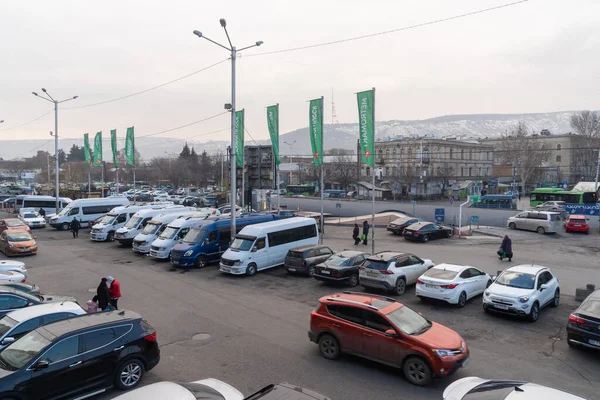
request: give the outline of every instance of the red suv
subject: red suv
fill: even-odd
[[[435,377],[443,377],[453,373],[459,368],[465,366],[469,357],[469,351],[465,342],[458,333],[444,326],[428,320],[418,313],[389,297],[352,292],[342,292],[320,298],[320,307],[311,313],[309,336],[310,340],[318,344],[321,354],[328,359],[337,359],[342,352],[359,356],[403,369],[404,375],[410,383],[421,386],[429,385]]]

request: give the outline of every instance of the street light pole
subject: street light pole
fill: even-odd
[[[235,126],[236,124],[235,114],[236,108],[236,65],[237,53],[244,50],[262,45],[263,41],[258,41],[252,45],[244,47],[238,50],[231,42],[226,26],[226,20],[222,18],[220,24],[224,30],[229,44],[229,48],[205,36],[199,30],[194,30],[193,33],[200,38],[203,38],[216,45],[230,52],[231,60],[231,104],[225,104],[225,108],[231,112],[231,149],[230,156],[231,178],[230,189],[231,187],[231,241],[235,240],[236,228],[237,194],[236,160],[235,153],[237,151]]]
[[[54,135],[55,141],[55,187],[55,211],[57,215],[59,211],[59,168],[58,145],[58,104],[68,101],[73,100],[78,98],[78,96],[74,96],[70,98],[60,101],[55,100],[47,91],[44,87],[42,90],[47,97],[40,95],[36,92],[32,92],[33,95],[40,98],[50,102],[54,104],[55,124],[55,128],[54,133],[50,132],[51,135]]]
[[[293,184],[292,180],[293,168],[293,147],[296,142],[296,140],[294,140],[291,144],[286,141],[283,142],[286,144],[290,147],[290,154],[291,152],[290,161],[290,173],[289,184],[291,185]]]

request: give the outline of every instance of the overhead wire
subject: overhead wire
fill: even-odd
[[[0,131],[1,132],[13,130],[25,126],[38,120],[53,112],[54,110],[52,109],[37,117],[33,119],[19,125],[13,127],[2,129]]]

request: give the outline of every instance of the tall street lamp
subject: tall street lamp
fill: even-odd
[[[231,104],[225,104],[225,109],[230,110],[231,114],[231,155],[230,159],[231,177],[231,233],[231,241],[235,240],[236,224],[237,195],[236,160],[235,153],[236,149],[235,126],[235,113],[236,109],[235,98],[236,64],[237,53],[253,47],[262,45],[263,41],[258,41],[252,45],[238,49],[231,42],[226,26],[226,20],[222,18],[219,23],[223,28],[227,37],[229,47],[223,45],[206,37],[199,30],[194,30],[193,33],[200,38],[203,38],[216,45],[230,52],[231,58]]]
[[[290,167],[289,184],[292,185],[293,185],[292,179],[293,169],[293,147],[296,142],[296,140],[294,140],[291,144],[286,141],[284,141],[284,144],[287,144],[290,148],[290,154],[291,152],[290,161]]]
[[[55,139],[55,171],[56,169],[55,178],[55,183],[56,187],[55,194],[56,199],[55,204],[56,213],[58,214],[59,210],[59,168],[58,145],[58,104],[68,101],[73,100],[78,98],[78,96],[74,96],[70,98],[60,101],[55,100],[47,91],[44,87],[42,90],[46,96],[33,92],[31,93],[35,96],[50,102],[54,104],[55,124],[55,128],[54,133],[50,132],[50,135],[53,135]]]

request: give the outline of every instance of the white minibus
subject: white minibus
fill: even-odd
[[[178,205],[169,205],[159,209],[148,209],[137,211],[131,219],[122,227],[116,230],[115,234],[115,238],[122,246],[131,246],[134,239],[153,218],[161,214],[171,212],[180,212],[194,209],[190,207],[185,207]]]
[[[49,220],[49,224],[55,228],[65,230],[69,229],[71,221],[75,218],[80,222],[81,227],[88,227],[90,223],[106,214],[115,207],[129,205],[129,200],[124,197],[111,197],[107,198],[78,199],[71,202],[56,215]]]
[[[162,209],[166,206],[163,204],[150,204],[141,206],[131,205],[116,207],[106,214],[104,218],[98,223],[93,226],[90,235],[90,240],[95,241],[107,241],[112,242],[114,239],[115,232],[122,227],[139,211],[149,209]]]
[[[318,233],[317,224],[314,218],[295,217],[281,220],[250,225],[246,226],[235,236],[235,240],[221,258],[220,263],[220,272],[240,275],[244,274],[252,276],[258,271],[284,264],[285,258],[288,250],[303,245],[318,244]]]
[[[151,247],[151,243],[158,238],[170,223],[176,219],[186,216],[193,216],[197,209],[189,210],[184,210],[184,208],[179,212],[173,212],[163,213],[155,217],[147,223],[143,230],[134,239],[132,245],[132,251],[144,254],[149,254]]]
[[[41,208],[47,213],[56,213],[56,197],[48,196],[40,196],[36,195],[24,196],[18,195],[15,204],[15,209],[17,212],[22,208],[32,208],[39,212]],[[73,201],[69,198],[63,197],[59,197],[59,211]]]

